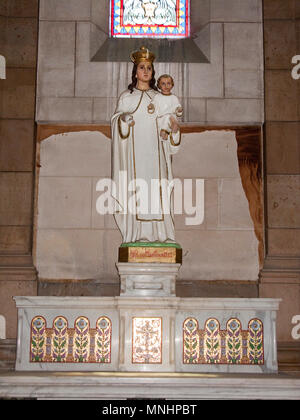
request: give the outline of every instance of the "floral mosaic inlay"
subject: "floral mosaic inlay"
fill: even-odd
[[[132,363],[138,363],[149,364],[162,363],[162,318],[141,318],[133,317],[132,348]]]
[[[229,319],[226,324],[226,329],[222,330],[219,322],[216,318],[211,318],[206,321],[203,329],[199,329],[198,321],[194,318],[187,318],[183,324],[183,364],[233,364],[256,365],[264,364],[263,322],[258,319],[251,319],[248,323],[248,330],[243,330],[240,320],[236,318]]]
[[[53,321],[52,328],[47,328],[47,323],[44,317],[40,316],[36,316],[31,323],[30,360],[30,362],[65,363],[111,363],[111,352],[112,324],[110,318],[103,316],[96,321],[96,328],[91,328],[89,319],[83,316],[78,317],[75,321],[73,328],[69,328],[68,321],[64,316],[57,316]]]

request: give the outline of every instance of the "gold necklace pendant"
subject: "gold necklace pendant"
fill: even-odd
[[[152,102],[148,105],[147,109],[149,114],[153,114],[155,111],[155,107],[153,103]]]

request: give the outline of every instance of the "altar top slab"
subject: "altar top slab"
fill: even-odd
[[[61,297],[49,296],[15,296],[14,299],[18,308],[22,307],[27,308],[41,307],[48,308],[83,308],[87,309],[108,307],[112,308],[116,307],[135,306],[135,308],[149,306],[152,308],[164,306],[170,308],[174,308],[179,310],[188,308],[190,310],[194,308],[203,310],[207,309],[220,310],[228,309],[245,310],[252,309],[277,310],[282,299],[260,298],[198,298],[160,297],[153,299],[153,297],[122,297],[118,296],[114,297],[84,297],[80,296],[76,297],[72,296]]]

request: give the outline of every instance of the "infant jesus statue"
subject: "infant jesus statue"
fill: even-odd
[[[167,140],[169,135],[171,134],[171,127],[177,126],[178,128],[175,132],[178,131],[179,127],[178,123],[177,118],[182,116],[183,112],[181,105],[176,95],[172,94],[171,92],[174,86],[174,81],[172,77],[168,74],[164,74],[159,77],[157,82],[157,86],[161,94],[156,95],[154,99],[154,105],[157,111],[158,118],[161,118],[161,127],[160,135],[163,140]]]

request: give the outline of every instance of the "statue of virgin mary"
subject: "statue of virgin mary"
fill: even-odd
[[[153,102],[155,96],[160,94],[155,85],[155,73],[153,63],[155,56],[146,47],[141,47],[139,51],[132,53],[130,58],[133,62],[132,81],[127,90],[120,95],[116,110],[111,120],[112,132],[112,178],[117,189],[113,192],[114,204],[114,216],[123,238],[123,243],[138,242],[175,242],[172,199],[172,180],[171,155],[179,151],[180,139],[180,130],[176,121],[170,120],[170,131],[167,139],[160,138],[161,124],[162,117],[158,115]]]

